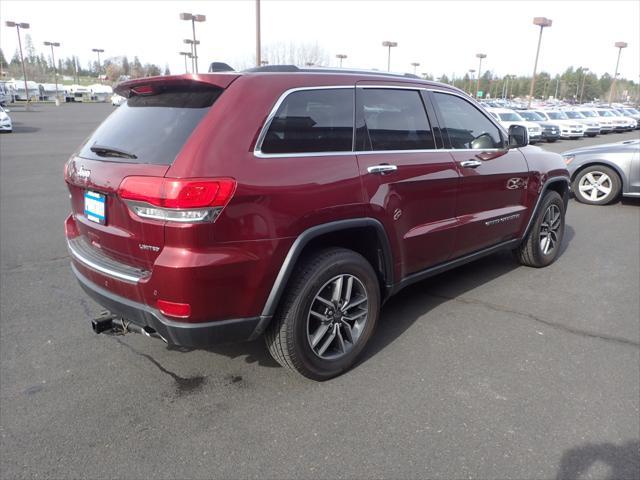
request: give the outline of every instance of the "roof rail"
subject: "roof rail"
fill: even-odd
[[[288,72],[311,73],[342,73],[351,74],[370,75],[411,78],[416,79],[422,79],[418,76],[410,73],[397,73],[385,72],[374,70],[342,69],[317,67],[305,68],[301,68],[294,65],[265,65],[267,66],[256,67],[243,70],[243,72]]]

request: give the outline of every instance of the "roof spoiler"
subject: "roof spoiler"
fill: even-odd
[[[227,73],[220,73],[216,74],[205,74],[201,75],[195,74],[191,74],[140,78],[123,82],[114,87],[114,92],[126,98],[136,94],[134,90],[144,91],[146,86],[150,90],[166,86],[177,87],[216,87],[226,89],[239,75],[235,75]]]

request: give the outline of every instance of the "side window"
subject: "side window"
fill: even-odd
[[[504,143],[500,131],[489,119],[470,103],[459,97],[452,95],[434,92],[434,97],[440,114],[443,131],[447,134],[454,149],[471,149],[504,148]]]
[[[435,141],[419,91],[415,90],[391,89],[368,89],[361,89],[363,114],[371,145],[373,151],[399,150],[435,149]]]
[[[297,91],[288,95],[280,106],[262,142],[261,151],[265,153],[309,153],[351,151],[353,138],[354,106],[354,89],[320,89]]]

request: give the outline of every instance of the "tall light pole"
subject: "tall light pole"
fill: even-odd
[[[190,45],[191,53],[190,57],[191,59],[192,69],[192,73],[197,73],[197,61],[195,52],[196,46],[196,45],[201,43],[197,39],[195,42],[191,39],[184,39],[184,43]]]
[[[262,65],[261,56],[261,28],[260,5],[260,0],[256,0],[255,10],[256,14],[256,47],[255,45],[256,51],[256,66],[258,67]]]
[[[15,27],[17,31],[18,38],[19,44],[20,56],[22,67],[24,80],[25,92],[27,102],[26,105],[26,109],[29,110],[30,108],[30,100],[28,88],[26,70],[23,55],[21,42],[20,29],[29,29],[30,27],[29,23],[21,23],[10,21],[6,21],[5,25],[9,27]]]
[[[347,55],[345,54],[336,54],[336,58],[340,59],[339,60],[339,67],[342,68],[343,64],[343,60],[347,58]]]
[[[582,77],[583,75],[582,82],[582,86],[580,91],[579,102],[581,105],[582,103],[582,102],[584,91],[587,73],[589,70],[589,68],[583,68],[582,71]]]
[[[202,22],[206,21],[206,16],[200,14],[180,13],[180,19],[182,20],[191,21],[192,25],[193,45],[193,54],[195,62],[195,69],[194,71],[197,75],[198,71],[198,60],[197,49],[196,45],[200,43],[196,40],[195,25],[196,22]]]
[[[482,60],[488,55],[481,53],[477,53],[476,56],[479,60],[479,64],[477,80],[476,89],[476,98],[478,98],[479,87],[480,83],[481,71]]]
[[[100,53],[104,53],[104,49],[101,49],[93,48],[92,51],[97,53],[98,63],[98,76],[100,79],[100,80],[102,84],[102,79],[100,78],[101,66],[100,57]]]
[[[534,92],[536,76],[537,67],[540,49],[542,35],[544,27],[550,27],[552,24],[552,20],[545,17],[535,17],[533,20],[533,24],[540,27],[539,37],[538,41],[533,73],[530,90],[528,102],[528,108],[530,108]]]
[[[390,62],[391,48],[396,46],[397,48],[398,44],[397,42],[389,41],[383,41],[382,44],[383,47],[387,47],[388,49],[388,60],[387,71],[390,71]]]
[[[45,41],[44,44],[46,46],[50,46],[51,48],[52,63],[53,63],[55,79],[56,97],[56,105],[59,105],[60,101],[59,100],[58,85],[57,68],[55,60],[54,51],[54,47],[59,47],[61,43],[57,42],[53,42]]]
[[[469,72],[469,81],[468,90],[470,97],[472,92],[472,87],[473,75],[475,71],[475,69],[471,69],[467,72]]]
[[[180,55],[184,57],[185,73],[188,73],[187,60],[187,58],[192,58],[192,56],[191,52],[179,52]]]
[[[417,68],[417,67],[421,65],[420,64],[419,62],[412,62],[411,65],[412,65],[414,70],[413,71],[414,75],[416,74]]]
[[[620,59],[622,49],[627,47],[629,45],[625,42],[617,42],[613,45],[618,49],[618,53],[616,65],[615,73],[609,96],[609,105],[611,105],[615,89],[618,74],[618,70]]]

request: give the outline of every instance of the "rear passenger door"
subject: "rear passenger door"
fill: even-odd
[[[526,220],[525,196],[529,177],[528,166],[522,153],[517,149],[507,149],[507,137],[489,118],[487,113],[461,96],[453,93],[435,91],[430,93],[433,99],[443,136],[449,147],[460,176],[460,185],[458,193],[456,212],[459,224],[456,235],[453,256],[457,257],[513,238]]]
[[[438,148],[434,131],[427,115],[427,109],[433,111],[420,90],[409,87],[396,87],[384,84],[368,85],[356,84],[356,133],[355,146],[365,197],[371,215],[382,222],[401,256],[396,260],[403,276],[447,260],[451,254],[454,237],[456,193],[459,175],[449,153]]]

